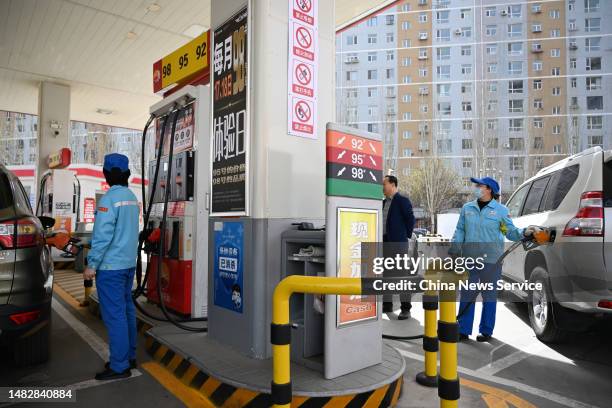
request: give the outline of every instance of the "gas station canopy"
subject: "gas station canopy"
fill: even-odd
[[[34,0],[1,0],[0,8],[0,110],[37,114],[38,82],[45,80],[69,85],[71,89],[71,119],[129,128],[140,128],[147,118],[147,108],[161,99],[153,93],[151,64],[210,28],[210,1],[192,0],[170,1],[166,0],[126,1],[76,0],[49,0],[41,3]],[[388,1],[374,0],[336,0],[336,26],[343,25],[368,10]]]

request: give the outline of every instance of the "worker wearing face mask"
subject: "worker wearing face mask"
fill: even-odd
[[[497,294],[496,290],[497,282],[501,277],[501,264],[497,263],[504,250],[504,237],[513,241],[521,240],[525,236],[531,236],[535,231],[534,226],[522,229],[515,226],[509,216],[509,211],[507,207],[498,202],[500,195],[500,187],[497,181],[489,177],[470,179],[475,184],[473,192],[475,199],[465,204],[462,208],[449,252],[453,255],[476,259],[482,257],[484,267],[480,269],[476,266],[469,271],[469,283],[493,283],[493,290],[481,290],[483,305],[477,341],[482,342],[491,340],[495,323]],[[462,290],[459,312],[460,340],[467,340],[472,332],[475,308],[474,303],[480,291],[474,290]]]

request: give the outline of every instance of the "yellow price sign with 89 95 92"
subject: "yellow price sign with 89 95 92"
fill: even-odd
[[[154,63],[153,68],[153,84],[154,92],[158,92],[193,75],[209,68],[209,59],[210,31],[206,31],[183,46]]]

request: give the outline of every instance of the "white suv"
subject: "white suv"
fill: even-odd
[[[552,244],[538,247],[527,252],[519,249],[510,254],[504,261],[502,273],[505,279],[520,282],[526,280],[543,283],[543,290],[518,294],[527,300],[531,325],[538,338],[543,341],[554,342],[563,340],[568,331],[584,330],[594,321],[584,316],[600,317],[612,312],[612,150],[603,151],[599,146],[569,157],[541,170],[517,189],[506,204],[515,224],[520,227],[535,225],[552,228],[554,239]]]

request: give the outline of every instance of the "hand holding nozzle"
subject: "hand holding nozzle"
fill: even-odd
[[[547,243],[551,241],[551,235],[549,230],[545,228],[533,225],[531,225],[524,229],[523,233],[525,237],[536,242],[540,245]]]

